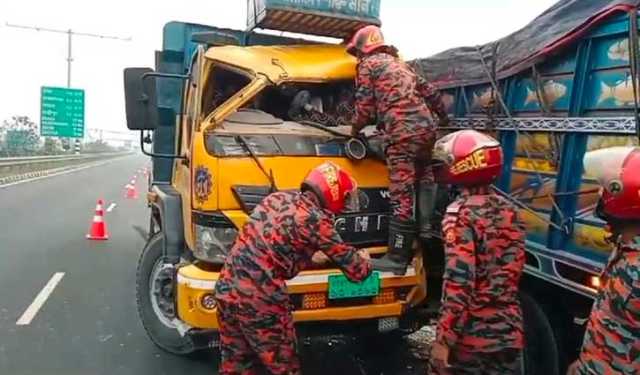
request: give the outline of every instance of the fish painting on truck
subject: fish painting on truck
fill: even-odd
[[[627,0],[562,0],[524,28],[498,41],[476,48],[452,49],[432,57],[413,61],[420,71],[446,95],[454,99],[449,108],[453,120],[449,129],[441,129],[443,133],[463,128],[483,129],[499,139],[504,149],[506,164],[496,190],[517,204],[527,229],[526,268],[521,287],[528,352],[526,363],[527,373],[561,374],[575,357],[594,298],[601,283],[599,277],[613,249],[607,241],[604,223],[593,214],[598,198],[599,187],[595,180],[583,172],[582,159],[586,152],[614,146],[638,145],[639,66],[637,29],[639,1]]]

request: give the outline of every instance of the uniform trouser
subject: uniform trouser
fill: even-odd
[[[450,367],[443,369],[432,366],[430,373],[440,375],[523,375],[522,351],[518,349],[507,349],[499,352],[487,353],[478,353],[463,351],[455,351],[451,352],[449,362]]]
[[[574,365],[573,371],[569,371],[566,375],[583,375],[616,374],[640,374],[636,361],[634,368],[630,368],[634,365],[621,366],[616,359],[612,357],[610,350],[616,350],[611,348],[608,348],[594,353],[581,353],[579,360]],[[626,357],[627,353],[621,353],[619,350],[618,352]]]
[[[218,300],[218,318],[222,361],[220,367],[220,375],[256,375],[266,373],[276,375],[299,375],[301,370],[296,351],[296,336],[292,317],[289,312],[278,306],[264,307],[270,313],[249,316],[234,304],[228,304]],[[279,310],[284,310],[280,313],[271,313]]]
[[[405,141],[388,145],[385,152],[389,171],[390,184],[389,189],[392,212],[395,219],[401,222],[416,221],[416,187],[418,184],[433,184],[434,180],[430,165],[430,160],[434,139],[434,135],[424,135],[412,138]]]

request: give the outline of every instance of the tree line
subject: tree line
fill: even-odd
[[[74,139],[67,138],[45,137],[40,136],[39,128],[37,124],[27,116],[12,116],[11,118],[3,120],[0,126],[0,157],[14,157],[67,154],[75,152]],[[113,152],[117,150],[102,140],[97,140],[90,142],[81,142],[81,152],[86,153]]]

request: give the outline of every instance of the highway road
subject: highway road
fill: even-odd
[[[136,200],[124,199],[124,187],[136,172],[150,162],[143,156],[127,156],[93,168],[0,188],[0,374],[24,375],[29,374],[134,374],[138,375],[183,374],[216,374],[216,357],[207,353],[187,358],[170,355],[155,347],[147,337],[139,321],[135,305],[135,266],[144,243],[143,234],[149,220],[143,194]],[[398,348],[397,353],[378,353],[368,358],[360,357],[349,350],[329,350],[334,343],[328,343],[326,347],[308,349],[304,360],[307,373],[392,374],[412,374],[422,367],[419,358],[407,358],[408,347]],[[105,200],[106,218],[110,239],[101,243],[85,240],[98,198]],[[138,190],[146,190],[146,180],[138,175]]]
[[[113,161],[101,166],[12,186],[0,189],[0,324],[0,374],[180,374],[213,374],[216,366],[212,358],[186,359],[165,354],[149,341],[138,319],[134,301],[135,265],[144,241],[136,226],[146,227],[148,220],[144,199],[124,200],[124,186],[140,168],[148,164],[148,158],[132,156]],[[105,210],[116,203],[111,212],[105,213],[110,239],[104,243],[85,240],[98,198],[105,199]],[[56,273],[65,273],[29,325],[16,325],[18,320]],[[144,178],[138,177],[138,188],[145,186]]]

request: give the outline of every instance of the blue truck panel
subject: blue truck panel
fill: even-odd
[[[633,90],[629,38],[629,15],[621,12],[608,17],[571,44],[555,52],[533,66],[507,77],[503,77],[497,82],[501,95],[515,120],[510,122],[494,95],[488,77],[485,82],[451,87],[444,84],[443,94],[449,112],[457,117],[452,128],[471,126],[491,130],[502,142],[507,163],[498,186],[527,207],[520,212],[527,225],[529,262],[527,270],[531,274],[585,295],[593,295],[595,290],[584,285],[588,275],[596,275],[603,268],[611,250],[604,239],[603,222],[592,215],[598,198],[598,194],[575,194],[597,188],[596,182],[583,174],[582,160],[585,152],[618,145],[638,145],[637,125],[634,116],[636,101]],[[487,116],[489,108],[495,113],[491,118]],[[428,71],[429,65],[422,65]]]

